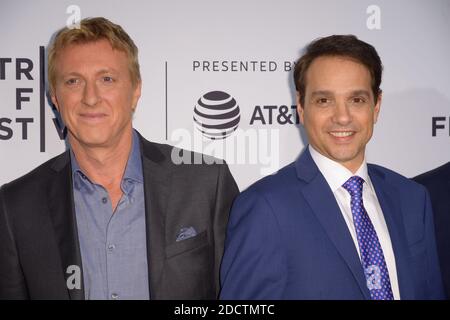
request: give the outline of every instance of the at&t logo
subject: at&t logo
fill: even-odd
[[[204,137],[214,140],[219,139],[224,139],[230,136],[238,127],[240,119],[240,109],[235,99],[227,93],[222,91],[212,91],[205,94],[200,98],[195,106],[193,119],[197,129],[202,133]]]

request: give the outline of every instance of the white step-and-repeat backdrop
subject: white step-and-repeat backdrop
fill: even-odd
[[[134,121],[135,127],[149,140],[171,144],[223,158],[227,161],[241,189],[262,177],[295,160],[308,142],[295,114],[295,93],[292,78],[292,66],[307,43],[316,38],[333,34],[352,34],[374,45],[381,57],[385,68],[382,85],[384,94],[380,118],[368,148],[368,161],[383,165],[410,177],[436,167],[450,160],[450,0],[444,0],[343,0],[339,1],[329,0],[232,0],[224,1],[206,0],[54,1],[0,0],[0,185],[26,173],[41,163],[65,150],[63,135],[46,96],[45,71],[45,51],[51,37],[59,28],[80,18],[103,16],[119,24],[131,35],[138,47],[143,81],[143,92]],[[195,111],[203,107],[197,102],[203,97],[203,101],[216,100],[215,104],[226,106],[233,116],[219,123],[199,117]],[[199,132],[197,122],[220,127],[226,138],[218,140],[209,139],[218,131]]]

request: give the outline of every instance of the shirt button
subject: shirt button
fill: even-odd
[[[115,245],[114,244],[110,244],[109,246],[108,244],[108,251],[110,252],[114,251],[115,247]]]
[[[105,197],[102,198],[102,203],[105,204],[107,203],[108,199]]]
[[[120,297],[119,296],[117,293],[113,293],[112,292],[111,297],[113,300],[116,300]]]

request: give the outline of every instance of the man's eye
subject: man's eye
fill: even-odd
[[[109,83],[114,82],[114,79],[112,77],[108,76],[104,76],[102,79],[104,80],[102,81]]]
[[[325,104],[329,102],[330,101],[326,98],[320,98],[316,100],[316,103],[319,104]]]
[[[78,83],[79,83],[79,79],[75,78],[71,78],[65,81],[67,82],[64,82],[68,85],[74,85]]]
[[[352,100],[353,102],[358,104],[365,103],[365,99],[360,97],[354,97]]]

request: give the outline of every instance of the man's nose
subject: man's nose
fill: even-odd
[[[348,107],[345,102],[341,101],[342,102],[337,102],[335,107],[335,111],[333,115],[333,122],[334,122],[341,125],[345,125],[349,124],[352,120],[352,117],[349,109],[349,105]]]
[[[98,103],[100,99],[98,89],[96,85],[95,81],[86,81],[86,86],[85,84],[83,95],[83,99],[82,101],[85,105],[90,106],[94,106]]]

